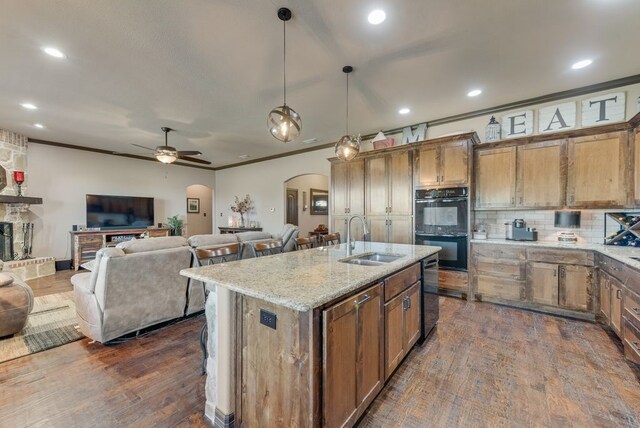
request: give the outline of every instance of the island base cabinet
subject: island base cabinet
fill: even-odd
[[[623,305],[622,296],[622,285],[615,278],[611,277],[610,281],[611,295],[611,311],[610,326],[614,332],[619,336],[617,337],[622,337],[622,309]]]
[[[383,304],[384,298],[382,282],[323,311],[323,357],[324,361],[323,382],[323,426],[330,427],[352,426],[380,391],[384,382],[383,371]]]
[[[600,313],[603,318],[603,322],[608,326],[610,321],[611,315],[611,292],[610,281],[608,276],[605,272],[600,272],[599,281]]]
[[[419,289],[420,283],[418,282],[385,304],[385,379],[388,379],[411,349],[418,339],[420,334],[420,312]]]

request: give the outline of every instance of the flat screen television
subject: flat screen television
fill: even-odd
[[[107,195],[94,195],[86,194],[86,219],[87,227],[105,229],[114,229],[145,228],[154,224],[154,199],[147,197],[117,196]]]

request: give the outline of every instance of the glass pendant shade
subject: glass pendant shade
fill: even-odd
[[[335,153],[338,158],[343,161],[349,161],[355,158],[358,154],[360,150],[360,136],[356,137],[345,135],[339,139],[335,146]]]
[[[301,129],[301,116],[291,108],[285,104],[272,109],[268,118],[268,125],[271,135],[280,141],[287,143],[295,139],[300,135]]]
[[[163,148],[157,151],[155,156],[157,160],[163,163],[168,164],[175,162],[177,159],[177,152],[174,147],[168,146],[163,146]]]

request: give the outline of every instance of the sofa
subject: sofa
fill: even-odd
[[[134,240],[120,243],[114,248],[104,248],[98,251],[92,271],[76,274],[71,279],[73,286],[79,326],[83,334],[96,341],[104,343],[129,333],[204,309],[204,295],[202,287],[196,287],[179,274],[180,270],[190,267],[192,263],[192,252],[186,239],[178,236]]]
[[[19,332],[25,327],[29,315],[33,308],[34,296],[30,287],[10,270],[4,270],[3,262],[0,260],[0,293],[0,337],[10,336]]]

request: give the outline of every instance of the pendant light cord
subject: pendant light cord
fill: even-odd
[[[346,134],[348,137],[349,133],[349,73],[346,73],[347,80],[346,85]]]
[[[283,72],[284,94],[284,104],[286,107],[286,21],[283,21]]]

